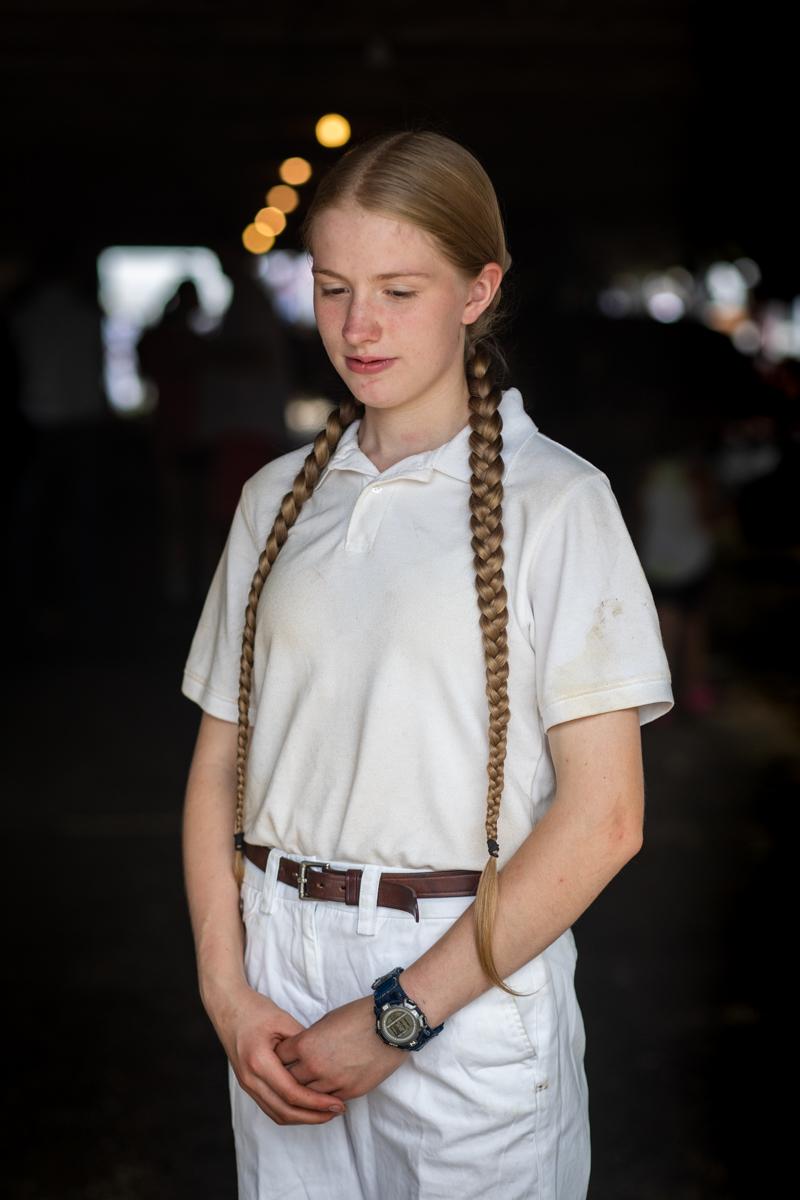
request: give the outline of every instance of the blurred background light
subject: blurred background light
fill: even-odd
[[[762,277],[760,269],[757,263],[752,259],[748,257],[740,257],[734,260],[734,265],[738,270],[747,284],[748,288],[755,288],[760,282]]]
[[[742,273],[735,264],[728,262],[715,262],[707,269],[705,277],[706,286],[712,301],[718,304],[739,308],[746,303],[747,295],[747,283]]]
[[[263,254],[270,250],[275,240],[274,234],[266,233],[254,223],[250,223],[243,232],[242,237],[242,241],[246,249],[255,254]]]
[[[787,357],[800,357],[800,341],[793,326],[798,317],[796,297],[791,309],[783,300],[770,299],[764,306],[762,328],[762,352],[769,362],[776,363]]]
[[[207,333],[216,327],[230,304],[233,288],[215,253],[206,247],[111,246],[103,250],[97,257],[98,297],[102,309],[103,377],[111,408],[121,416],[138,415],[152,407],[153,395],[139,373],[135,347],[145,328],[161,319],[165,306],[184,280],[191,280],[197,288],[200,310],[190,318],[190,325],[198,333]]]
[[[299,195],[294,188],[286,184],[279,184],[270,188],[266,195],[267,204],[285,213],[290,213],[296,209],[300,201]]]
[[[673,323],[685,315],[685,306],[681,297],[669,288],[654,292],[648,296],[646,303],[647,310],[653,318],[663,323]]]
[[[286,158],[280,165],[278,171],[280,178],[287,184],[298,186],[306,183],[311,176],[312,170],[307,160],[298,156]]]
[[[610,286],[601,291],[598,298],[598,307],[601,313],[610,318],[618,319],[630,315],[634,306],[634,299],[630,292],[621,286]]]
[[[268,290],[280,315],[292,325],[307,329],[314,329],[316,324],[313,306],[313,278],[307,253],[299,251],[280,249],[259,260],[257,265],[258,277]]]
[[[736,325],[731,335],[733,345],[740,353],[750,356],[757,354],[761,348],[761,334],[758,326],[753,320],[745,319]]]
[[[319,143],[325,147],[334,148],[344,145],[349,139],[351,135],[351,128],[347,119],[340,114],[334,113],[328,113],[318,119],[315,128],[315,134]]]
[[[646,310],[652,317],[662,323],[672,323],[685,315],[688,290],[685,285],[685,279],[679,268],[673,268],[667,272],[654,272],[647,275],[642,284],[642,293]]]
[[[287,426],[296,436],[313,437],[323,428],[333,406],[333,402],[323,397],[312,397],[300,395],[292,398],[288,403],[286,409],[286,420]]]
[[[285,228],[287,223],[284,213],[273,205],[259,210],[254,218],[254,225],[259,232],[268,236],[280,234]]]

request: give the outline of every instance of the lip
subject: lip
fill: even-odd
[[[354,357],[346,357],[345,361],[348,368],[355,373],[364,374],[376,373],[384,370],[391,366],[395,360],[394,358],[378,358],[362,359]]]

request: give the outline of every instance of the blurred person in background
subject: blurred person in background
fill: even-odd
[[[222,244],[215,248],[223,269],[234,287],[231,302],[218,326],[205,338],[199,422],[199,434],[211,451],[209,483],[210,507],[209,549],[215,559],[226,532],[245,479],[267,461],[286,451],[289,446],[285,415],[290,395],[291,374],[286,335],[280,318],[266,290],[256,278],[253,255],[235,244]]]
[[[200,435],[200,391],[204,360],[204,339],[192,326],[200,307],[196,285],[189,279],[183,280],[167,302],[160,320],[144,331],[137,345],[140,374],[154,382],[158,393],[152,417],[153,448],[161,511],[159,524],[161,585],[163,597],[178,606],[197,594],[205,574],[206,560],[201,539],[208,525],[209,468],[212,460],[210,448]]]
[[[709,655],[709,595],[716,559],[716,532],[726,504],[709,462],[698,441],[653,459],[641,472],[636,499],[638,519],[637,547],[656,603],[666,652],[673,672],[673,683],[684,711],[700,716],[715,707],[716,692],[712,682]]]
[[[92,636],[105,612],[101,583],[101,520],[107,432],[113,422],[103,383],[103,352],[95,254],[88,248],[78,246],[52,251],[15,293],[7,322],[18,360],[18,408],[34,439],[20,486],[11,554],[17,610],[23,611],[34,630],[51,637]],[[52,583],[42,584],[42,564]]]

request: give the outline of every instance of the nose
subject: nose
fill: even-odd
[[[352,298],[348,306],[342,330],[342,335],[349,348],[357,350],[378,340],[381,333],[380,326],[375,314],[371,307],[365,300]]]

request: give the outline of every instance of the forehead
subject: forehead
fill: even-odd
[[[310,239],[312,255],[316,264],[340,271],[343,263],[382,264],[375,267],[376,272],[396,268],[406,270],[434,270],[449,266],[431,236],[414,224],[388,213],[373,212],[353,203],[324,210],[315,218]]]

